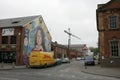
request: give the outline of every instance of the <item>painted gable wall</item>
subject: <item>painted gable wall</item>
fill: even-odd
[[[42,17],[39,17],[31,21],[24,25],[25,30],[24,31],[24,39],[23,54],[23,62],[26,63],[27,59],[27,58],[30,54],[32,50],[37,50],[41,51],[50,52],[51,50],[51,37],[49,32],[43,20],[41,22],[40,19]]]

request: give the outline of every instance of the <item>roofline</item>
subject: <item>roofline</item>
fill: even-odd
[[[104,6],[102,6],[96,10],[102,9],[111,3],[115,1],[116,0],[111,0],[106,3],[102,5]]]
[[[22,19],[30,17],[36,17],[34,19],[38,17],[43,19],[41,15],[34,15],[32,16],[24,16],[20,17],[8,18],[0,19],[0,21],[5,20],[9,20],[14,21],[14,19],[17,19],[24,18]],[[20,24],[22,25],[10,26],[0,26],[0,28],[13,27],[24,27],[25,24]],[[29,20],[28,22],[30,22]],[[32,20],[31,19],[31,21],[32,21]]]
[[[5,27],[0,27],[1,29],[8,28],[13,28],[17,27],[18,28],[22,28],[24,26],[7,26]]]
[[[1,20],[5,20],[12,19],[16,19],[28,17],[33,17],[34,16],[35,18],[35,16],[38,17],[43,17],[40,15],[33,15],[33,16],[26,16],[16,17],[6,18],[0,19]]]

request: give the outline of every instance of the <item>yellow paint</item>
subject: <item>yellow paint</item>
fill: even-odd
[[[55,59],[53,58],[53,54],[50,52],[46,52],[36,51],[32,51],[29,58],[29,65],[30,67],[34,67],[47,66],[54,65],[55,63]]]

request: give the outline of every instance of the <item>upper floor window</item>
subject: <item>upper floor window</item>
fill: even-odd
[[[109,25],[110,29],[117,29],[118,28],[117,21],[117,16],[109,16]]]
[[[16,36],[11,36],[10,40],[10,44],[16,44]]]
[[[111,41],[110,44],[111,50],[110,48],[111,52],[111,56],[114,57],[118,57],[119,55],[119,42],[117,41]]]
[[[2,36],[2,44],[8,44],[8,36]]]

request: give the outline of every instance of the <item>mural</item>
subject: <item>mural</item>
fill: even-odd
[[[35,45],[33,49],[33,50],[46,51],[45,47],[44,46],[45,42],[44,41],[44,36],[43,29],[39,26],[38,25],[35,36],[35,42],[34,40],[35,44]]]
[[[24,34],[24,44],[23,49],[24,47],[23,56],[23,63],[26,64],[28,57],[29,56],[31,51],[34,50],[44,51],[49,52],[51,51],[51,42],[50,33],[49,35],[47,29],[45,25],[40,24],[39,18],[34,19],[36,20],[31,21],[31,22],[26,24],[24,27],[25,27]]]

